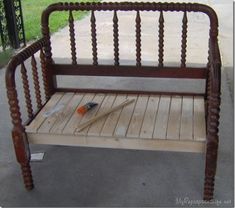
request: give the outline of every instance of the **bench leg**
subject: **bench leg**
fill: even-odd
[[[218,137],[216,138],[214,138],[213,141],[207,142],[206,157],[205,173],[204,190],[204,195],[203,199],[206,201],[209,201],[213,199],[214,185],[214,180],[216,172],[217,157],[218,145]]]
[[[32,174],[30,164],[30,153],[28,141],[26,136],[24,132],[14,132],[13,130],[12,136],[14,144],[15,151],[17,160],[19,163],[21,167],[22,174],[25,186],[26,189],[29,190],[33,189],[34,185],[33,184]]]
[[[22,173],[25,186],[26,189],[28,190],[32,190],[34,187],[32,176],[31,168],[29,162],[28,163],[22,164],[20,164],[21,166]]]

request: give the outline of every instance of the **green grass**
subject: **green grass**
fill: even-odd
[[[37,39],[41,37],[41,28],[40,24],[41,20],[41,14],[44,9],[50,4],[60,2],[57,0],[22,0],[22,6],[24,22],[26,41]],[[50,29],[52,33],[58,31],[59,28],[61,28],[65,27],[68,23],[68,12],[56,12],[51,15],[50,20]],[[74,19],[78,20],[83,18],[87,13],[88,12],[76,11],[78,12],[74,12]],[[77,0],[69,0],[69,2],[97,2],[100,0],[85,0],[81,1]]]
[[[13,51],[12,49],[7,49],[4,51],[0,52],[0,69],[7,64],[11,57],[12,57]]]

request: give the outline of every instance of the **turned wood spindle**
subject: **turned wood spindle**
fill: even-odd
[[[119,43],[118,28],[118,19],[116,10],[114,10],[113,21],[113,34],[114,38],[113,36],[114,46],[114,65],[117,66],[119,65]]]
[[[40,60],[42,72],[42,76],[44,88],[45,94],[45,100],[48,100],[50,97],[50,90],[47,77],[47,70],[46,66],[45,55],[42,49],[40,51]]]
[[[138,10],[136,16],[135,22],[136,20],[136,66],[141,66],[141,22],[140,13]]]
[[[186,66],[186,55],[187,39],[187,25],[188,21],[187,18],[187,14],[188,13],[184,12],[182,23],[182,40],[181,44],[182,42],[181,47],[181,68],[185,68]]]
[[[72,59],[72,64],[75,65],[77,64],[76,51],[75,35],[74,24],[74,20],[73,15],[71,9],[69,12],[69,24],[70,40],[71,51]]]
[[[21,66],[21,73],[23,82],[23,86],[25,97],[26,105],[28,116],[29,119],[33,117],[33,111],[31,97],[30,93],[29,86],[28,78],[26,70],[24,63],[22,63]]]
[[[39,77],[38,78],[37,64],[34,56],[33,54],[31,60],[32,70],[33,78],[35,93],[37,106],[39,110],[42,106],[42,103],[40,90]]]
[[[92,9],[90,21],[91,23],[91,28],[92,44],[92,49],[93,61],[93,65],[98,65],[97,50],[97,45],[96,30],[96,21],[94,12]]]
[[[159,67],[163,67],[163,63],[164,49],[164,20],[163,13],[164,12],[160,11],[159,24],[159,45],[158,56],[158,60],[159,64],[158,65]]]

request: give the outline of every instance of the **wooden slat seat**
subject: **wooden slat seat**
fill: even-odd
[[[39,144],[51,144],[98,147],[136,149],[157,150],[162,150],[192,152],[204,152],[206,136],[204,102],[204,98],[199,96],[182,96],[160,95],[125,94],[91,93],[67,93],[57,92],[51,98],[30,124],[26,128],[26,132],[30,143]],[[135,98],[134,102],[100,119],[80,132],[77,129],[78,125],[107,110],[118,105],[124,101]],[[76,113],[76,108],[90,101],[97,102],[99,105],[82,116]],[[48,116],[44,113],[58,107],[59,111]]]

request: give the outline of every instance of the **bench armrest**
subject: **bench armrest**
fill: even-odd
[[[10,108],[10,112],[13,126],[13,132],[21,132],[25,129],[22,121],[19,102],[18,95],[21,90],[18,86],[16,88],[16,71],[20,70],[23,85],[23,89],[25,97],[25,105],[27,109],[28,115],[28,121],[33,119],[36,113],[36,111],[40,110],[43,105],[41,96],[39,76],[38,75],[38,71],[37,62],[34,56],[36,53],[40,51],[40,59],[41,65],[44,84],[44,88],[47,89],[46,82],[45,72],[46,68],[45,55],[44,56],[43,48],[46,42],[44,38],[42,38],[21,51],[11,59],[7,67],[5,76],[7,93],[8,100]],[[32,71],[33,82],[34,88],[34,92],[36,99],[37,104],[37,108],[34,112],[31,97],[33,92],[30,87],[28,79],[28,75],[29,71]],[[31,58],[31,70],[27,70],[25,62]]]
[[[221,81],[221,61],[218,43],[217,40],[210,40],[209,47],[209,65],[208,63],[209,70],[208,74],[207,91],[207,142],[211,142],[217,145],[218,145],[218,137],[219,115],[220,109]]]

